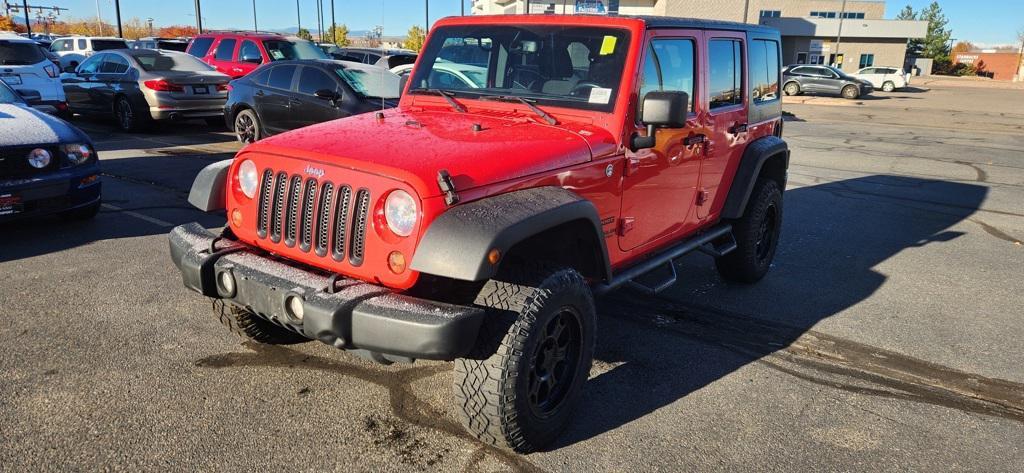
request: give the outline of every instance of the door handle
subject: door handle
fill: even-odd
[[[691,136],[686,137],[683,141],[683,145],[688,147],[703,143],[707,141],[707,136],[703,134],[696,134]]]
[[[255,96],[259,97],[263,97],[265,94],[263,90],[258,90],[255,94]]]
[[[734,135],[748,132],[748,127],[747,123],[738,123],[732,127],[728,130],[730,134],[734,134]]]
[[[232,72],[244,72],[243,69],[239,68],[232,68]]]

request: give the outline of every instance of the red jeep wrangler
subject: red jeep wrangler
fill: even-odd
[[[447,18],[435,24],[397,108],[307,127],[248,145],[232,160],[212,165],[197,175],[189,200],[203,211],[226,210],[228,225],[218,236],[193,223],[175,228],[170,236],[171,255],[187,287],[211,298],[216,317],[232,331],[257,342],[274,343],[313,339],[387,363],[417,359],[454,360],[457,408],[466,428],[483,441],[525,453],[545,445],[566,425],[590,370],[595,338],[594,296],[628,284],[653,294],[675,283],[674,259],[697,249],[712,255],[724,280],[756,282],[769,270],[779,237],[789,152],[781,137],[779,32],[754,25],[680,19],[537,15]],[[478,80],[467,82],[444,79],[454,71]]]

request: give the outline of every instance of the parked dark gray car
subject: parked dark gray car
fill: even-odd
[[[848,99],[853,99],[870,94],[873,90],[873,85],[868,81],[851,76],[836,68],[828,66],[812,65],[791,65],[783,69],[783,90],[786,95],[797,95],[805,93],[838,95]]]

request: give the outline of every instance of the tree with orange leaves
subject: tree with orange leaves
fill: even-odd
[[[13,31],[17,33],[21,33],[26,32],[25,25],[16,22],[13,18],[1,15],[0,16],[0,31]]]
[[[194,26],[180,25],[173,25],[160,28],[158,31],[157,36],[170,38],[185,37],[193,37],[197,35],[198,31]]]

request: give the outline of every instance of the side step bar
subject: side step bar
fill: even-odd
[[[733,236],[731,225],[723,224],[667,249],[644,261],[613,276],[612,280],[597,284],[592,288],[595,295],[603,295],[628,283],[633,287],[650,294],[655,294],[668,288],[676,282],[676,273],[673,261],[693,251],[698,250],[715,257],[720,257],[736,249],[737,245]],[[648,286],[634,281],[638,278],[666,264],[670,267],[671,277],[655,286]],[[723,242],[714,242],[723,238],[728,238]]]

